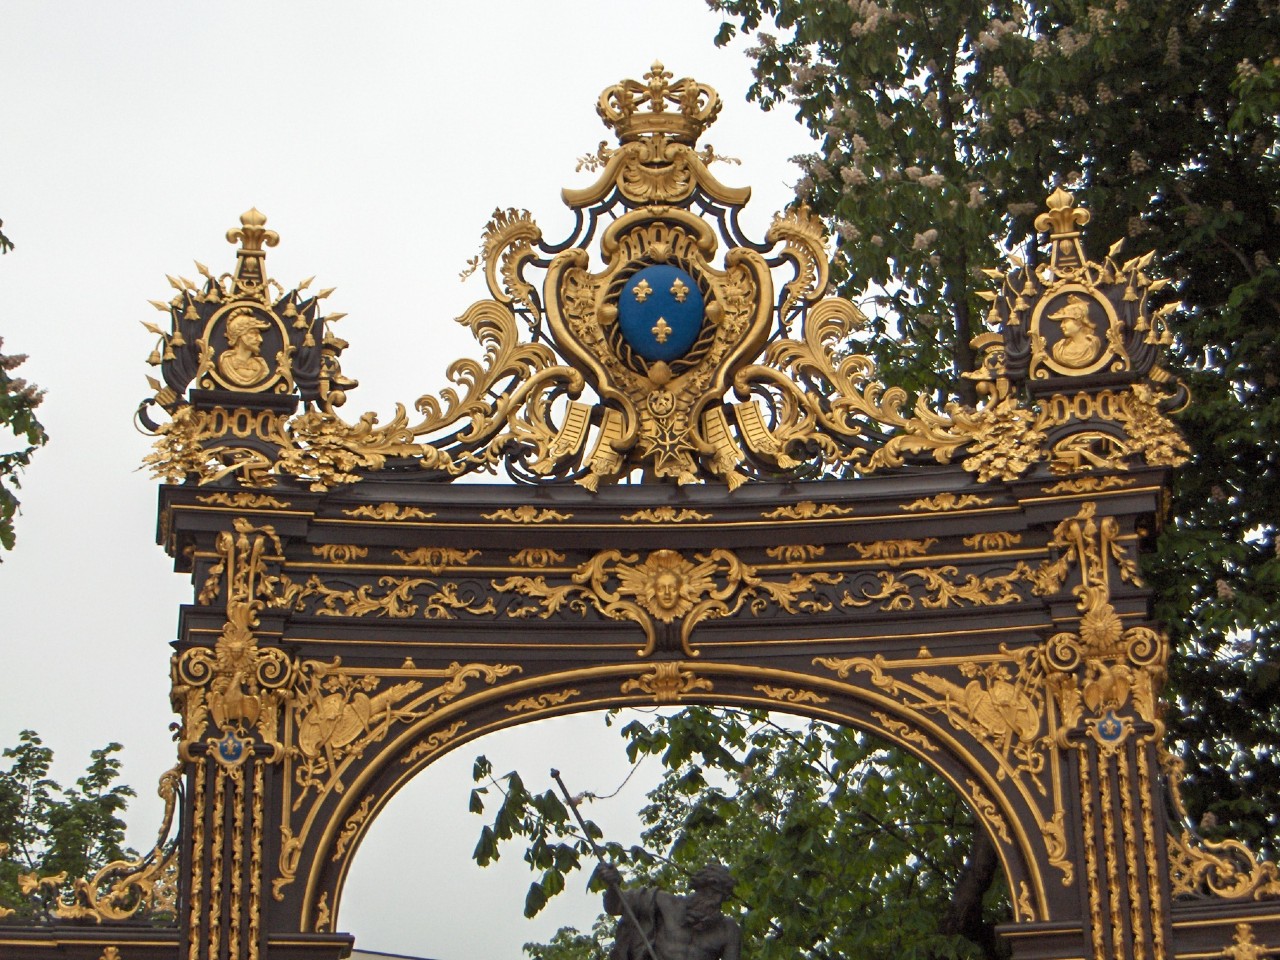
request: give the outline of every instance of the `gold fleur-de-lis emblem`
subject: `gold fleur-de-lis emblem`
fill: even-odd
[[[652,288],[645,279],[641,279],[641,281],[632,288],[632,292],[637,302],[643,303],[652,292]]]
[[[672,328],[664,318],[660,317],[653,328],[651,328],[651,332],[659,344],[664,344],[672,332]]]
[[[689,287],[677,277],[671,287],[669,292],[673,295],[677,302],[683,303],[687,298],[689,291]]]

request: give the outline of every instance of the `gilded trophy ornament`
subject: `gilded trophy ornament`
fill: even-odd
[[[171,277],[177,296],[155,304],[171,318],[152,357],[164,375],[141,418],[160,438],[147,463],[165,480],[267,486],[289,477],[324,491],[394,465],[416,466],[434,481],[500,469],[530,484],[575,483],[589,490],[617,482],[723,483],[731,490],[750,480],[865,474],[914,464],[958,462],[981,482],[1016,479],[1046,465],[1056,473],[1124,470],[1130,462],[1177,464],[1187,449],[1167,415],[1185,401],[1185,390],[1158,366],[1172,304],[1154,308],[1149,302],[1168,282],[1148,276],[1154,254],[1117,262],[1118,244],[1101,263],[1088,260],[1080,234],[1090,215],[1063,189],[1054,190],[1035,226],[1047,235],[1048,263],[987,273],[1003,285],[986,293],[993,332],[977,338],[979,406],[941,405],[880,383],[874,363],[855,349],[866,319],[852,302],[829,293],[828,241],[824,223],[801,204],[776,215],[761,242],[747,240],[737,224],[751,191],[725,186],[710,172],[715,150],[697,146],[722,107],[715,90],[654,63],[642,80],[624,80],[601,93],[597,112],[618,137],[579,165],[597,174],[594,184],[562,193],[578,224],[569,238],[550,244],[528,210],[495,209],[476,259],[490,294],[459,317],[485,350],[484,360],[459,359],[446,372],[456,386],[417,398],[413,419],[402,404],[385,425],[369,412],[349,423],[336,412],[355,383],[341,374],[338,360],[344,346],[318,308],[330,290],[306,297],[307,281],[286,292],[265,274],[265,249],[280,241],[255,209],[227,237],[240,245],[235,273],[215,278],[201,265],[204,286]],[[163,425],[149,418],[156,405],[170,415]]]

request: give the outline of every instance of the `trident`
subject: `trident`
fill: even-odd
[[[589,831],[576,802],[565,785],[558,770],[553,768],[550,774],[559,786],[570,809],[573,813],[584,835],[587,839],[600,866],[604,866],[606,862],[602,851]],[[610,884],[617,894],[625,918],[634,926],[644,944],[650,960],[660,960],[653,945],[638,921],[631,907],[616,884]]]

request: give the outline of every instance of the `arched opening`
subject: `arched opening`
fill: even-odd
[[[472,850],[503,799],[490,788],[483,817],[466,813],[474,757],[484,753],[498,777],[517,768],[531,794],[553,788],[547,769],[558,766],[571,790],[603,795],[622,789],[606,802],[588,803],[583,812],[624,848],[641,841],[653,858],[637,858],[627,873],[657,872],[673,888],[690,865],[714,857],[730,861],[742,877],[732,911],[748,903],[773,915],[748,929],[793,956],[897,956],[911,943],[963,957],[994,956],[993,923],[1011,919],[1003,873],[994,846],[973,843],[984,832],[965,797],[927,763],[865,730],[783,712],[736,707],[716,709],[717,720],[700,707],[624,709],[606,729],[599,712],[557,717],[506,729],[457,746],[421,771],[376,815],[344,884],[337,927],[355,933],[358,947],[445,960],[518,955],[524,942],[547,943],[562,925],[587,933],[600,911],[600,897],[584,889],[590,866],[570,876],[565,889],[533,923],[520,918],[531,875],[520,837],[502,846],[502,860],[481,871],[471,861]],[[939,934],[940,926],[955,935],[985,926],[990,944]],[[796,906],[785,923],[776,913],[779,898],[795,898]],[[895,909],[900,901],[934,906],[914,917]],[[626,745],[637,751],[642,766],[632,775]],[[975,898],[977,914],[964,915],[959,900]],[[580,953],[554,953],[547,956],[597,956],[579,942]],[[828,940],[820,943],[814,928],[826,929]],[[750,954],[764,956],[755,942]]]

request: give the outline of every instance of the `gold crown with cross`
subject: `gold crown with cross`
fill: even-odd
[[[655,61],[644,77],[644,83],[629,78],[605,89],[598,99],[597,110],[605,125],[615,130],[621,143],[631,142],[647,135],[662,135],[673,141],[694,145],[702,134],[715,120],[722,106],[721,99],[713,88],[687,77],[671,83],[673,74],[665,69],[661,62]]]

